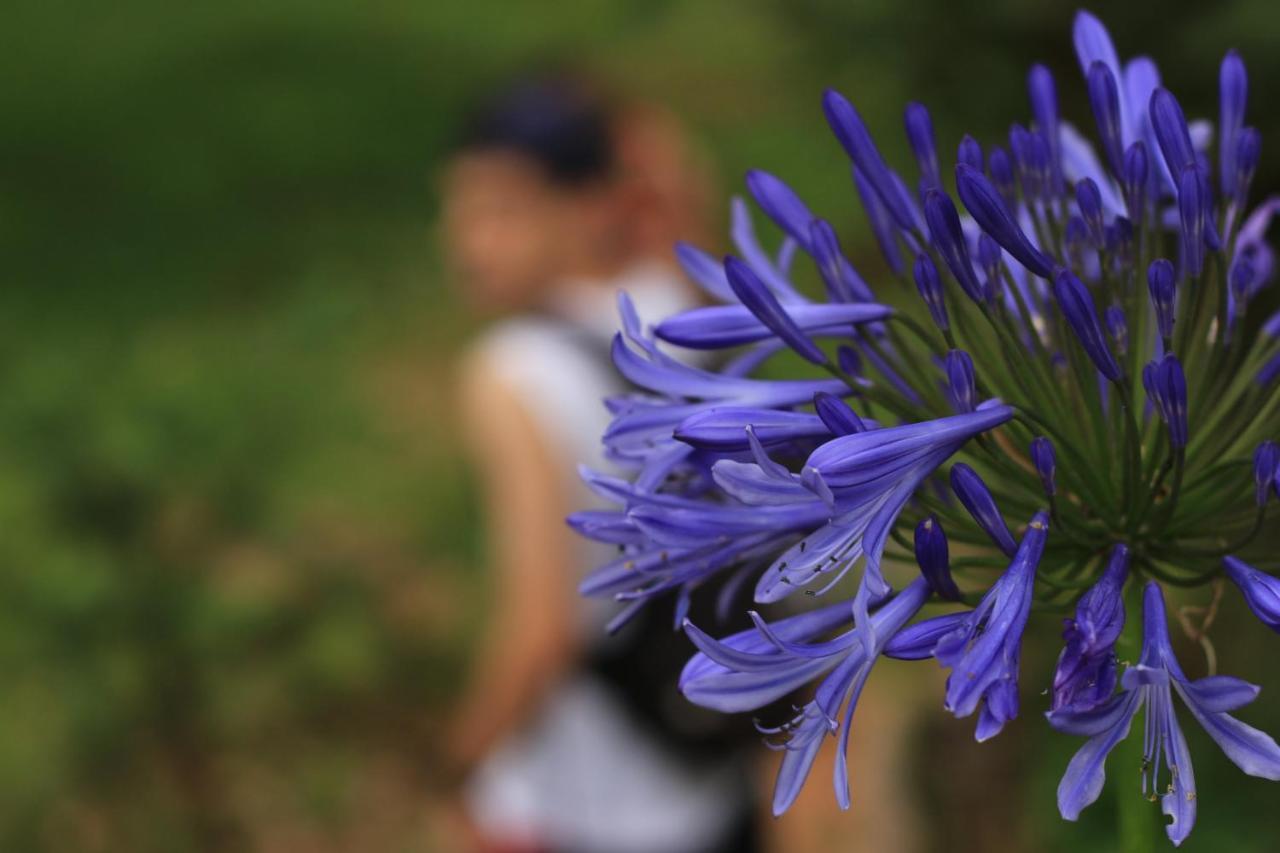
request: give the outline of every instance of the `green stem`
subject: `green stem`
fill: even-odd
[[[1157,807],[1142,795],[1141,776],[1143,765],[1143,740],[1135,717],[1128,735],[1117,747],[1111,764],[1116,769],[1112,783],[1117,816],[1119,843],[1118,850],[1124,853],[1144,853],[1159,850],[1164,846],[1160,831],[1160,813]],[[1117,644],[1117,654],[1122,662],[1136,663],[1140,655],[1142,628],[1142,583],[1135,574],[1125,590],[1126,608],[1126,622],[1122,635]]]
[[[1141,470],[1140,452],[1137,425],[1133,407],[1133,397],[1131,388],[1126,379],[1122,379],[1118,386],[1121,406],[1125,420],[1124,427],[1124,468],[1122,498],[1122,504],[1131,533],[1135,530],[1134,517],[1137,512],[1138,486]]]

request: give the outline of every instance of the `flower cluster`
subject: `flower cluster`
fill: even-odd
[[[1264,624],[1280,632],[1280,583],[1251,557],[1270,499],[1280,494],[1280,449],[1269,439],[1280,411],[1280,313],[1262,321],[1248,312],[1276,272],[1265,232],[1280,198],[1247,208],[1261,140],[1244,122],[1247,78],[1241,57],[1230,51],[1221,64],[1218,128],[1190,121],[1148,57],[1121,61],[1103,24],[1081,11],[1073,32],[1098,144],[1060,116],[1055,81],[1047,68],[1035,65],[1027,78],[1032,119],[996,145],[964,137],[956,153],[953,201],[927,108],[913,103],[905,111],[906,140],[920,170],[914,186],[887,165],[855,106],[834,90],[822,98],[826,119],[852,164],[852,178],[891,280],[881,301],[843,251],[835,230],[777,176],[754,170],[745,182],[756,207],[783,233],[777,250],[765,249],[746,201],[732,204],[733,254],[721,261],[688,244],[676,248],[685,271],[715,302],[644,328],[625,298],[612,358],[635,391],[606,401],[614,418],[603,440],[629,480],[586,471],[587,482],[616,509],[581,512],[569,520],[583,535],[618,546],[619,556],[586,579],[581,591],[623,601],[614,629],[654,600],[674,601],[675,619],[698,649],[679,680],[690,701],[726,712],[756,711],[811,685],[813,698],[764,735],[784,754],[772,805],[779,814],[793,803],[827,734],[837,738],[836,796],[847,807],[846,743],[857,697],[879,657],[936,661],[951,671],[942,704],[958,718],[977,714],[976,739],[989,739],[1018,714],[1021,639],[1032,612],[1065,614],[1064,645],[1048,690],[1047,721],[1061,732],[1088,737],[1066,770],[1059,792],[1060,813],[1071,821],[1100,794],[1105,759],[1145,706],[1143,788],[1161,801],[1175,845],[1192,829],[1197,799],[1191,762],[1171,697],[1173,692],[1234,763],[1251,775],[1280,780],[1280,749],[1270,737],[1229,716],[1259,690],[1227,675],[1188,680],[1171,650],[1164,589],[1220,587],[1225,574]],[[724,610],[744,582],[763,606],[803,593],[840,600],[770,622],[752,612],[753,628],[718,639],[686,620],[690,597],[713,585]],[[715,370],[685,364],[671,347],[723,352]],[[920,575],[894,589],[886,555],[917,562]],[[1122,666],[1116,644],[1140,637],[1140,658]],[[806,296],[805,276],[821,282],[825,298]],[[919,619],[927,604],[948,612]]]

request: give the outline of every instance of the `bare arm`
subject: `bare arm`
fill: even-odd
[[[462,427],[482,484],[491,573],[491,616],[473,663],[470,683],[459,702],[449,745],[455,761],[464,766],[472,765],[506,734],[517,728],[537,706],[539,699],[572,662],[576,653],[573,580],[570,570],[575,542],[563,519],[570,510],[558,458],[517,396],[483,360],[472,363],[464,372],[461,393]]]

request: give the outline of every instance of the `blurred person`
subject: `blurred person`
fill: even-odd
[[[478,849],[512,851],[658,851],[706,853],[757,849],[751,774],[714,715],[703,715],[678,696],[674,679],[691,649],[670,623],[669,608],[657,608],[611,639],[603,628],[617,607],[577,597],[577,583],[607,552],[573,534],[564,521],[570,512],[601,503],[580,484],[578,464],[610,471],[600,440],[609,417],[600,400],[628,390],[609,362],[608,347],[617,325],[616,293],[626,291],[647,321],[691,305],[692,298],[669,263],[676,236],[690,236],[703,214],[704,182],[675,123],[659,110],[613,108],[583,84],[559,77],[518,82],[478,113],[445,177],[444,232],[450,258],[468,301],[482,314],[498,316],[462,359],[460,382],[462,429],[481,479],[490,555],[492,611],[446,745],[464,783],[461,804]]]

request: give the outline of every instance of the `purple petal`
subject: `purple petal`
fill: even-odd
[[[689,243],[681,241],[676,244],[675,253],[679,263],[689,277],[711,296],[723,302],[735,302],[736,298],[729,286],[722,264],[718,259]]]
[[[627,346],[620,334],[614,340],[612,351],[613,363],[627,380],[643,388],[675,396],[702,398],[713,400],[732,400],[741,405],[756,406],[792,406],[808,403],[817,392],[846,393],[848,389],[845,383],[838,379],[804,380],[755,380],[722,375],[690,367],[652,353],[647,360]]]
[[[801,724],[792,731],[775,783],[772,811],[775,818],[785,813],[794,802],[800,791],[817,754],[833,724],[812,702],[805,709]]]
[[[1100,20],[1090,13],[1082,10],[1078,12],[1073,25],[1073,41],[1083,74],[1087,75],[1093,62],[1099,62],[1106,66],[1117,82],[1122,79],[1122,71],[1117,52],[1107,30]],[[1122,91],[1119,96],[1123,144],[1127,145],[1134,140],[1128,105]]]
[[[837,577],[841,577],[862,554],[861,539],[866,524],[850,525],[832,521],[821,527],[779,556],[761,576],[755,589],[755,601],[762,603],[772,603],[783,599],[817,578],[835,572]]]
[[[1247,73],[1243,62],[1238,53],[1233,50],[1227,53],[1221,65],[1219,79],[1220,103],[1219,141],[1220,157],[1220,185],[1226,192],[1236,181],[1236,160],[1237,138],[1242,127],[1247,97]]]
[[[1149,107],[1150,115],[1159,149],[1171,174],[1175,179],[1187,168],[1196,166],[1195,152],[1183,112],[1177,100],[1167,89],[1157,88],[1152,94]]]
[[[852,621],[852,611],[848,602],[839,602],[774,622],[770,627],[774,635],[791,642],[807,641]],[[750,628],[716,641],[723,646],[742,652],[761,654],[774,650],[775,646],[755,628]],[[686,663],[678,683],[683,686],[686,682],[714,672],[723,672],[724,668],[710,661],[705,655],[696,654]]]
[[[861,117],[851,103],[835,90],[827,90],[823,99],[823,108],[830,126],[856,167],[866,178],[878,196],[880,201],[891,214],[900,228],[909,230],[915,225],[915,219],[878,150]]]
[[[874,421],[865,420],[858,416],[846,402],[831,394],[821,393],[815,395],[814,404],[817,415],[834,436],[857,434],[872,429],[878,428],[878,424]]]
[[[1105,780],[1105,761],[1110,751],[1128,735],[1133,718],[1140,704],[1140,693],[1128,693],[1117,697],[1105,708],[1105,712],[1096,716],[1097,727],[1094,735],[1078,750],[1069,763],[1057,790],[1058,807],[1063,818],[1072,821],[1077,820],[1081,811],[1096,800],[1100,794]]]
[[[760,442],[767,446],[803,439],[824,438],[832,436],[828,426],[816,414],[764,408],[722,406],[703,409],[679,422],[674,432],[675,438],[696,447],[724,452],[745,451],[750,449],[745,427],[751,426]]]
[[[717,484],[730,496],[748,505],[781,505],[814,500],[813,493],[797,481],[783,480],[768,475],[758,465],[727,460],[719,460],[713,465],[712,474]]]
[[[904,264],[897,238],[897,228],[891,216],[868,179],[855,165],[851,170],[852,179],[869,221],[872,231],[882,255],[890,269],[897,275],[902,275],[904,268]]]
[[[955,630],[969,614],[964,612],[943,615],[924,620],[901,630],[886,643],[884,655],[903,660],[921,660],[933,656],[933,651],[939,639]]]
[[[1180,691],[1189,702],[1194,702],[1206,713],[1220,713],[1232,711],[1251,703],[1261,691],[1259,687],[1241,679],[1224,675],[1215,675],[1180,684]]]
[[[810,225],[810,250],[826,286],[830,300],[834,302],[874,302],[874,294],[842,252],[838,238],[832,226],[824,220],[814,219]]]
[[[840,660],[838,654],[830,657],[798,662],[778,655],[776,665],[760,671],[726,670],[710,673],[684,683],[680,689],[687,699],[697,705],[726,713],[736,713],[759,709],[784,697],[822,675]]]
[[[775,259],[761,247],[755,231],[750,209],[744,199],[735,196],[731,204],[731,236],[734,246],[742,257],[781,302],[788,304],[804,303],[809,301],[794,289],[784,272],[777,267]]]
[[[1020,227],[1010,215],[1004,201],[995,188],[983,175],[965,164],[959,164],[956,168],[957,191],[969,212],[987,234],[1033,273],[1046,279],[1052,271],[1052,260],[1032,245]]]
[[[901,471],[928,458],[932,452],[947,451],[946,456],[975,435],[1000,425],[1012,417],[1013,411],[1009,406],[997,405],[970,413],[839,437],[819,447],[806,461],[806,468],[814,468],[833,489],[863,485],[882,477],[887,473]]]
[[[1088,178],[1096,183],[1100,193],[1104,209],[1112,216],[1123,214],[1126,209],[1123,199],[1115,187],[1111,178],[1100,162],[1092,145],[1075,127],[1068,123],[1063,123],[1060,128],[1059,139],[1062,152],[1063,169],[1065,177],[1073,182]]]
[[[1255,696],[1258,688],[1236,679],[1225,679],[1236,683],[1226,687],[1216,684],[1205,687],[1204,683],[1208,678],[1189,684],[1174,680],[1173,684],[1198,722],[1215,741],[1232,762],[1249,775],[1272,780],[1280,780],[1280,747],[1271,736],[1240,721],[1226,713],[1212,710],[1216,706],[1239,706],[1242,696],[1252,691]],[[1200,700],[1206,695],[1209,699],[1208,705]]]
[[[829,363],[826,355],[804,333],[801,328],[747,264],[731,256],[725,259],[726,273],[731,287],[742,303],[758,321],[787,343],[800,355],[814,364],[823,365]],[[757,337],[749,337],[737,342],[742,343],[761,339]]]
[[[743,305],[728,305],[694,308],[675,315],[659,323],[654,332],[660,338],[676,345],[694,349],[719,349],[762,341],[778,335],[795,347],[791,337],[797,334],[811,346],[804,334],[834,335],[847,334],[851,325],[881,320],[892,314],[892,308],[874,303],[811,304],[791,305],[784,309],[778,306],[779,316],[766,313],[768,320]],[[774,322],[785,325],[788,329],[787,336],[776,330]]]
[[[747,173],[746,180],[749,191],[764,212],[793,239],[807,250],[811,249],[809,226],[814,216],[792,188],[775,176],[762,170],[752,170]]]

